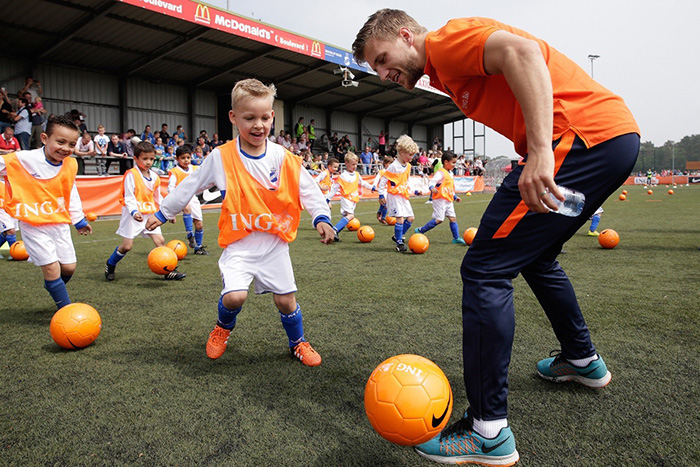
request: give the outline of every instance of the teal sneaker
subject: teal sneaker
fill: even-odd
[[[594,388],[601,388],[607,385],[611,379],[611,374],[608,370],[600,354],[597,359],[591,362],[585,367],[577,367],[564,358],[561,353],[555,353],[549,354],[553,357],[542,360],[537,363],[537,371],[539,376],[547,380],[559,383],[559,382],[574,381],[586,386]]]
[[[466,243],[462,238],[458,237],[457,238],[453,238],[452,242],[453,244],[466,245]]]
[[[414,233],[418,234],[422,233],[420,228],[415,228],[414,231]]]
[[[511,466],[518,462],[519,455],[515,447],[515,442],[510,426],[503,428],[495,438],[485,438],[472,430],[473,419],[469,416],[458,421],[444,430],[434,438],[422,444],[415,446],[416,453],[435,462],[451,464],[458,464],[467,463],[491,466]]]

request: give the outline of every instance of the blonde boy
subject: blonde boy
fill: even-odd
[[[33,263],[41,268],[44,276],[44,286],[55,302],[58,309],[71,303],[66,286],[76,269],[77,261],[69,227],[72,223],[80,234],[85,235],[93,232],[83,214],[82,204],[75,182],[77,163],[71,156],[79,138],[79,130],[72,120],[63,116],[55,116],[48,119],[46,131],[41,134],[42,148],[26,151],[20,151],[0,156],[0,176],[6,176],[4,210],[19,222],[25,247]]]
[[[108,147],[110,139],[105,133],[105,127],[101,123],[98,127],[98,133],[93,139],[95,147],[98,175],[108,175],[105,158],[109,156],[108,151]]]
[[[221,190],[223,199],[219,225],[219,244],[224,250],[219,261],[223,287],[218,305],[218,320],[207,341],[206,352],[209,358],[216,359],[222,356],[226,349],[229,337],[248,294],[250,283],[255,280],[255,292],[259,294],[271,292],[289,341],[290,353],[308,367],[321,364],[321,357],[304,338],[301,310],[295,298],[296,286],[287,244],[296,238],[302,204],[311,217],[323,244],[333,242],[334,232],[330,222],[330,211],[318,186],[308,172],[302,169],[302,160],[281,146],[267,140],[275,116],[272,107],[276,91],[273,85],[266,86],[254,78],[236,82],[232,92],[232,109],[229,113],[229,120],[238,128],[239,136],[234,140],[217,147],[203,162],[199,170],[188,177],[172,191],[154,217],[150,218],[147,225],[149,229],[155,228],[182,210],[197,192],[215,185]]]
[[[158,174],[151,169],[156,159],[156,151],[154,145],[147,141],[141,141],[134,148],[134,159],[136,166],[128,170],[124,176],[122,182],[120,201],[123,207],[119,227],[116,233],[123,238],[122,242],[107,260],[105,268],[105,278],[109,281],[114,281],[116,266],[133,247],[134,238],[140,235],[149,236],[157,247],[166,245],[160,228],[146,230],[146,221],[155,213],[162,202],[162,197],[160,191],[160,179]],[[164,276],[164,280],[182,280],[186,275],[177,271],[173,271]]]
[[[370,190],[374,190],[373,186],[363,180],[356,171],[358,163],[358,156],[349,151],[345,156],[344,160],[346,168],[335,181],[328,195],[329,201],[337,193],[341,194],[340,205],[341,218],[334,228],[335,232],[334,241],[339,242],[338,233],[343,230],[348,223],[354,218],[354,211],[360,196],[360,186]]]
[[[380,180],[378,188],[380,192],[386,187],[387,193],[387,206],[388,214],[396,218],[395,233],[392,238],[396,243],[396,252],[405,252],[407,248],[404,241],[404,235],[410,228],[414,219],[414,215],[410,201],[410,194],[409,181],[411,170],[410,161],[413,155],[417,153],[419,148],[410,136],[404,134],[396,140],[397,157],[395,161],[391,163]]]
[[[444,221],[445,216],[450,222],[450,227],[453,238],[452,243],[456,244],[465,245],[465,241],[461,237],[455,214],[454,203],[462,200],[455,194],[454,185],[454,179],[451,172],[454,168],[457,160],[456,155],[451,151],[444,151],[441,158],[442,167],[438,169],[430,181],[429,186],[432,196],[433,212],[432,219],[422,227],[415,229],[415,233],[420,233],[424,234]]]

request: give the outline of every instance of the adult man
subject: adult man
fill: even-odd
[[[308,146],[311,151],[313,151],[313,146],[316,139],[315,128],[315,119],[311,119],[308,128],[307,126],[308,135],[308,139],[309,143]]]
[[[150,144],[155,144],[155,137],[153,133],[151,131],[151,127],[150,125],[146,125],[144,131],[139,138],[143,141],[147,141],[152,143]]]
[[[21,148],[19,141],[14,136],[14,130],[12,126],[7,126],[2,133],[2,136],[0,136],[0,155],[8,154],[20,150]]]
[[[30,150],[30,140],[32,124],[31,121],[31,108],[27,99],[23,97],[19,98],[20,107],[16,114],[13,118],[15,123],[15,136],[20,143],[22,150]]]
[[[168,126],[167,123],[163,123],[161,128],[160,135],[164,144],[168,144],[169,141],[171,137],[167,130],[168,130]]]
[[[362,165],[362,171],[363,175],[370,175],[371,171],[370,172],[372,161],[372,155],[371,148],[367,145],[364,150],[361,154],[360,157]]]
[[[293,137],[300,138],[301,134],[304,133],[305,128],[304,127],[304,117],[299,117],[298,122],[295,124]]]
[[[416,448],[421,455],[440,462],[464,462],[512,466],[519,458],[507,417],[508,370],[515,326],[512,281],[521,272],[550,319],[563,353],[537,363],[538,375],[553,381],[574,380],[590,387],[602,387],[610,381],[610,373],[593,346],[572,287],[556,259],[564,242],[571,237],[627,177],[635,163],[639,147],[639,130],[623,100],[592,80],[581,68],[543,41],[510,26],[485,18],[455,19],[439,30],[431,33],[402,11],[386,9],[373,14],[360,31],[352,47],[355,59],[367,62],[383,80],[391,80],[411,90],[424,73],[430,75],[431,85],[449,95],[465,115],[490,127],[512,140],[525,163],[508,175],[482,217],[477,235],[466,255],[461,268],[463,283],[463,347],[465,384],[470,405],[465,417],[430,441]],[[585,193],[587,203],[578,218],[547,213],[556,206],[548,193],[564,200],[555,182]]]

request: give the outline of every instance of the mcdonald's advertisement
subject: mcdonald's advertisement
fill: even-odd
[[[120,0],[121,2],[180,19],[230,33],[235,35],[306,55],[323,59],[325,58],[325,44],[258,22],[229,13],[204,4],[189,0]]]

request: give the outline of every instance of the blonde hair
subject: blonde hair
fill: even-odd
[[[256,98],[269,98],[272,102],[276,96],[276,87],[272,84],[266,86],[263,83],[256,79],[252,79],[239,80],[233,87],[231,95],[231,104],[233,109],[245,99]]]
[[[397,152],[410,153],[408,154],[412,155],[416,154],[419,150],[418,146],[410,136],[406,135],[403,135],[398,138],[396,142],[396,146]]]
[[[344,158],[344,162],[346,163],[350,161],[352,161],[356,162],[359,160],[357,155],[355,153],[351,152],[347,152]]]
[[[416,20],[401,10],[389,9],[381,9],[370,16],[358,33],[355,40],[352,45],[353,56],[359,64],[365,61],[365,48],[367,44],[371,39],[380,40],[391,40],[397,38],[402,27],[405,27],[415,34],[423,34],[427,32],[427,29],[419,24]]]

